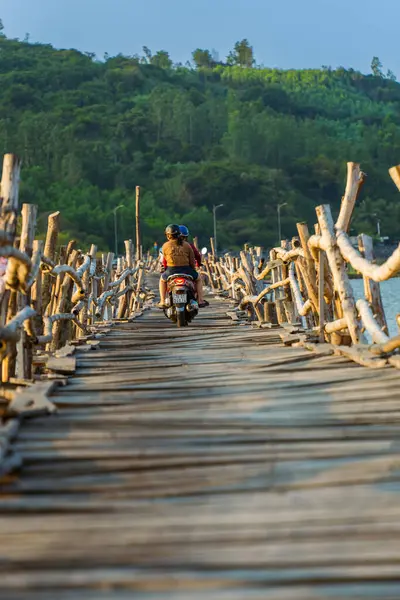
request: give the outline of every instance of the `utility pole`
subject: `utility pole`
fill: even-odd
[[[287,204],[287,202],[279,204],[278,204],[277,208],[278,218],[278,235],[279,237],[278,242],[279,246],[282,240],[281,223],[281,214],[280,212],[282,207],[286,206]]]
[[[117,221],[117,212],[121,207],[122,209],[124,205],[121,204],[113,209],[114,217],[114,224],[115,244],[115,256],[117,259],[118,255],[118,240]]]
[[[216,213],[217,209],[225,205],[221,204],[218,204],[220,205],[214,205],[213,208],[214,231],[214,244],[215,254],[216,256],[218,252],[217,239],[217,230]]]
[[[136,186],[136,260],[140,260],[142,258],[141,253],[142,255],[141,251],[140,218],[140,186]]]

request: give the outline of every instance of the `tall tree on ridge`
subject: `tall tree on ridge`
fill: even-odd
[[[192,54],[192,58],[197,68],[208,67],[212,67],[214,63],[212,56],[209,50],[197,48]]]
[[[251,68],[255,63],[253,47],[249,43],[248,39],[244,39],[241,41],[236,42],[234,49],[228,56],[227,61],[229,65],[237,65],[242,67]]]
[[[375,56],[372,60],[371,65],[371,70],[374,76],[383,78],[383,74],[382,70],[383,66],[379,58]]]

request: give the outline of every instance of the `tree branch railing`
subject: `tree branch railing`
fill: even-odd
[[[145,286],[145,262],[135,259],[132,241],[125,242],[126,255],[118,259],[119,268],[114,268],[114,253],[99,254],[93,244],[87,253],[77,249],[74,240],[66,246],[57,247],[60,228],[60,212],[49,214],[46,242],[35,239],[37,207],[26,203],[19,210],[19,183],[21,163],[14,155],[5,155],[4,159],[0,191],[0,256],[8,261],[3,280],[3,291],[0,295],[0,349],[2,389],[9,399],[19,393],[21,382],[25,386],[47,378],[49,373],[43,357],[54,357],[71,342],[79,343],[94,335],[100,324],[121,319],[130,319],[140,314],[150,293]],[[17,221],[21,214],[22,219],[21,234],[17,236]]]
[[[247,313],[247,317],[261,326],[283,325],[301,333],[299,343],[311,348],[310,341],[325,343],[332,353],[343,354],[361,364],[376,367],[389,364],[399,367],[400,336],[389,338],[387,320],[383,308],[379,282],[388,280],[400,272],[400,245],[383,264],[377,265],[374,259],[372,239],[363,234],[358,237],[358,249],[353,246],[348,231],[358,195],[366,177],[358,164],[350,162],[347,166],[347,183],[338,218],[335,225],[329,204],[316,207],[317,222],[314,235],[310,235],[306,223],[297,223],[297,236],[268,252],[246,246],[239,256],[225,255],[218,258],[212,252],[205,258],[202,273],[211,291],[215,294],[235,299],[237,306],[236,313],[242,315]],[[360,274],[364,281],[364,297],[356,301],[348,273],[349,265]],[[400,191],[400,166],[391,168],[389,173]],[[299,334],[293,338],[299,340]]]

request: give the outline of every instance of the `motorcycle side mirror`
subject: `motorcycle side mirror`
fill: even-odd
[[[207,254],[208,252],[207,248],[205,247],[203,247],[201,251],[201,253],[203,256]]]

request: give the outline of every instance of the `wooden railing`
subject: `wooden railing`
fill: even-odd
[[[35,239],[37,206],[25,204],[19,210],[19,186],[21,163],[14,155],[6,155],[4,159],[0,195],[0,257],[7,262],[5,274],[1,280],[0,305],[0,356],[2,363],[2,397],[7,406],[0,414],[4,416],[17,415],[52,409],[51,404],[45,396],[43,383],[48,383],[71,369],[71,359],[66,366],[66,359],[72,355],[76,346],[94,338],[100,327],[117,320],[133,318],[143,310],[145,303],[152,295],[145,285],[145,266],[138,251],[136,259],[132,241],[125,241],[125,257],[119,258],[115,266],[113,253],[100,254],[94,244],[87,251],[79,250],[73,240],[66,246],[59,246],[60,212],[55,212],[48,217],[48,227],[45,241]],[[18,219],[21,219],[20,234],[17,229]],[[32,401],[33,388],[36,395]],[[26,391],[35,383],[29,393]],[[41,390],[37,399],[37,390]]]
[[[238,306],[230,315],[236,319],[247,317],[261,326],[281,325],[295,333],[282,335],[286,344],[297,343],[319,352],[342,354],[361,364],[374,367],[380,367],[390,364],[400,368],[400,335],[390,338],[383,308],[379,283],[395,276],[400,271],[400,245],[382,266],[375,263],[372,238],[363,234],[358,237],[358,250],[353,247],[348,232],[357,197],[364,182],[365,177],[358,164],[348,163],[347,184],[338,219],[334,222],[329,204],[316,207],[317,222],[314,235],[310,235],[306,223],[297,223],[297,234],[290,242],[283,240],[281,247],[273,248],[266,254],[261,248],[246,247],[237,258],[227,254],[217,259],[212,252],[204,262],[203,277],[214,293],[219,293],[236,299]],[[348,273],[349,264],[362,275],[364,282],[364,297],[356,302]],[[388,171],[400,191],[400,167],[395,167]],[[317,342],[325,345],[316,347]]]

